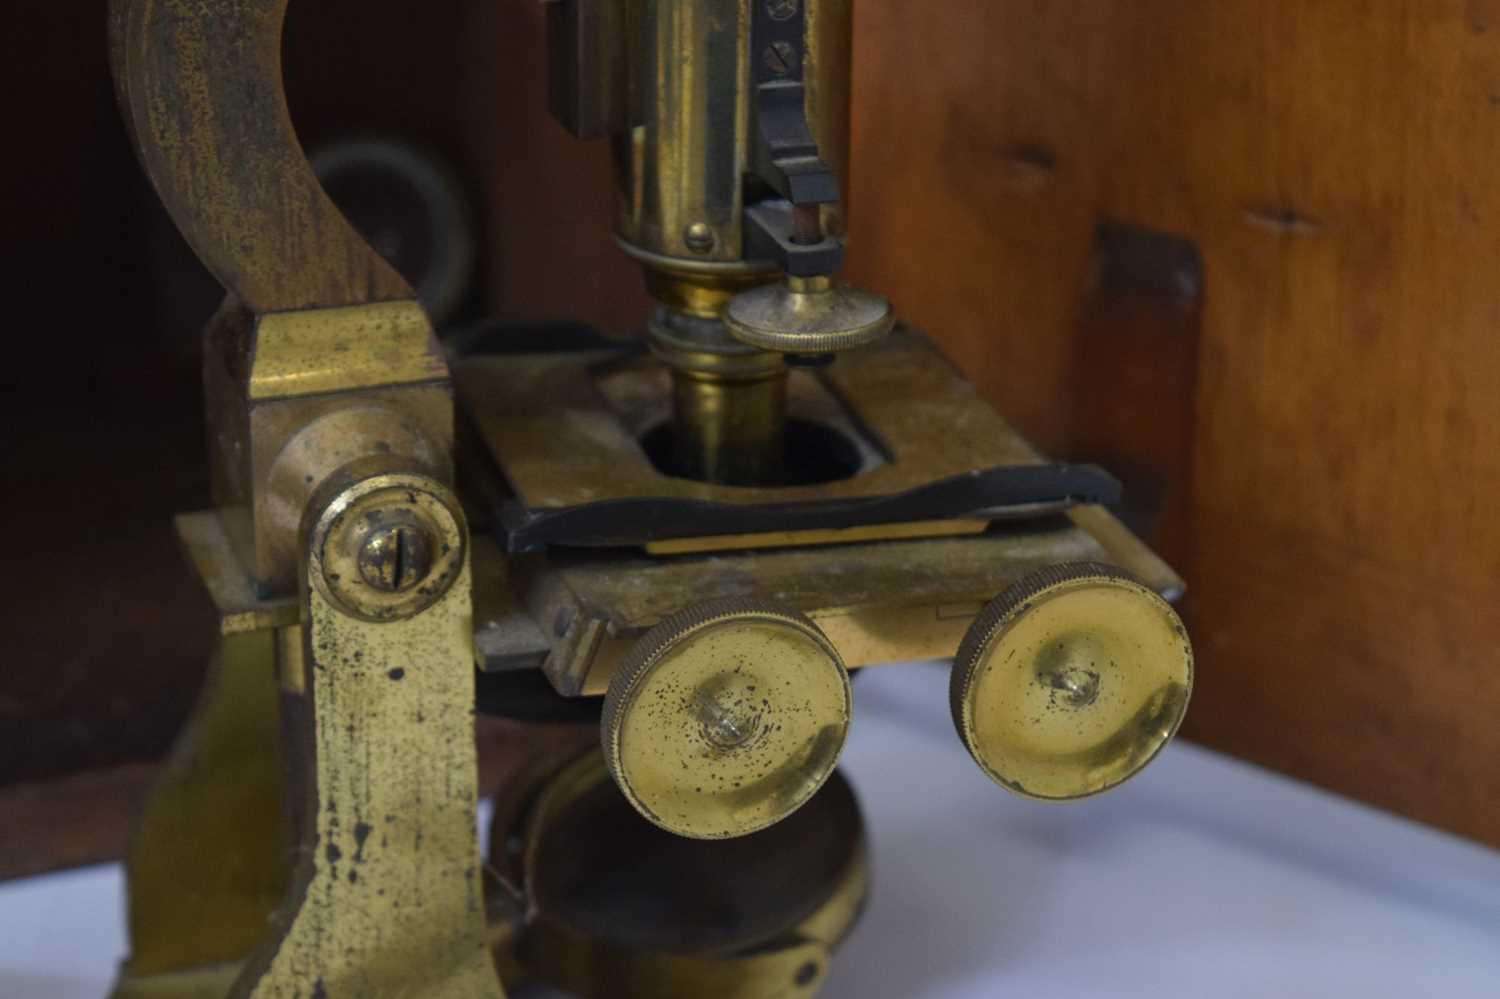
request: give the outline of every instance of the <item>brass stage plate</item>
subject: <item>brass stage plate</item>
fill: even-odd
[[[611,350],[467,357],[456,364],[455,386],[484,450],[497,466],[507,495],[488,498],[531,519],[613,503],[674,501],[748,510],[887,500],[946,482],[971,482],[976,470],[1029,467],[1040,472],[1051,467],[924,338],[903,330],[880,342],[846,355],[822,371],[793,370],[788,383],[788,418],[835,429],[853,446],[858,467],[849,477],[821,484],[765,487],[730,486],[670,476],[655,468],[640,441],[670,418],[670,375],[652,359]],[[1030,515],[1067,506],[1067,495],[1039,504],[1007,506],[1002,510],[968,508],[890,517],[898,521]],[[1094,475],[1089,482],[1114,487],[1108,476]],[[811,536],[798,543],[823,541]]]
[[[603,694],[616,667],[635,640],[663,619],[701,601],[726,597],[752,597],[780,602],[808,616],[822,629],[849,667],[953,656],[968,626],[988,601],[1030,571],[1063,561],[1114,561],[1093,536],[1061,516],[995,530],[982,536],[880,542],[821,548],[776,549],[659,559],[632,553],[527,555],[513,558],[512,569],[532,618],[552,631],[553,644],[544,666],[554,686],[564,695]]]

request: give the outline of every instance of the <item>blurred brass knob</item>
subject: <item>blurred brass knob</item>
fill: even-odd
[[[846,737],[852,706],[849,678],[841,658],[821,630],[795,610],[755,598],[708,601],[667,618],[642,637],[616,671],[606,695],[601,734],[605,758],[613,778],[636,809],[650,821],[671,832],[698,840],[744,836],[778,822],[810,799],[834,769]]]
[[[1185,712],[1193,680],[1193,656],[1186,632],[1176,613],[1159,595],[1117,568],[1091,563],[1052,566],[1027,576],[989,604],[967,632],[955,660],[949,691],[957,732],[980,767],[1003,788],[1037,799],[1072,799],[1098,793],[1119,784],[1143,768],[1174,735]]]
[[[825,354],[861,346],[886,335],[894,327],[894,316],[888,300],[857,288],[835,285],[829,276],[801,277],[790,276],[784,281],[761,285],[734,296],[726,308],[723,318],[726,327],[737,340],[763,350],[794,354]]]

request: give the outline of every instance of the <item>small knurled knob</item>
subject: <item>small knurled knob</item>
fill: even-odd
[[[613,677],[606,695],[601,734],[606,763],[619,788],[642,815],[665,830],[690,838],[718,839],[745,835],[766,828],[795,811],[815,793],[833,771],[845,741],[852,710],[851,684],[842,659],[821,630],[796,610],[761,599],[735,598],[705,602],[662,620],[636,643]]]
[[[979,766],[1002,787],[1028,797],[1057,800],[1084,797],[1112,788],[1141,770],[1174,735],[1186,710],[1193,680],[1193,654],[1185,629],[1171,606],[1156,593],[1122,570],[1094,562],[1051,566],[1026,576],[989,604],[966,633],[954,663],[949,692],[953,718],[960,737]]]
[[[836,285],[829,276],[794,277],[743,291],[730,300],[723,317],[725,326],[737,340],[763,350],[793,354],[828,354],[861,346],[887,335],[895,324],[890,302],[877,295],[854,287]]]

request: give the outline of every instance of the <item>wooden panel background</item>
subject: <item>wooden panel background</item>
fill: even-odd
[[[1487,0],[1117,0],[1064,4],[1035,0],[941,0],[924,4],[859,4],[852,225],[855,272],[938,338],[1024,430],[1060,455],[1097,430],[1068,419],[1118,381],[1090,362],[1121,363],[1084,337],[1097,225],[1105,219],[1180,235],[1198,246],[1204,264],[1199,342],[1174,348],[1143,339],[1144,362],[1169,368],[1194,355],[1190,431],[1163,531],[1190,585],[1188,609],[1201,663],[1187,734],[1194,739],[1461,833],[1500,845],[1500,516],[1500,183],[1500,4]],[[1160,408],[1136,386],[1134,411],[1112,415],[1156,426]]]

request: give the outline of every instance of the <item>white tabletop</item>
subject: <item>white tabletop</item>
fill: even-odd
[[[945,670],[920,665],[874,669],[858,682],[855,725],[843,760],[863,803],[872,844],[873,897],[861,923],[839,955],[824,996],[837,997],[1134,997],[1316,997],[1490,999],[1500,998],[1500,855],[1191,746],[1173,745],[1144,775],[1111,794],[1072,805],[1043,805],[1011,797],[990,784],[969,761],[948,722]],[[97,998],[105,992],[125,946],[120,868],[103,866],[0,885],[0,998]]]

